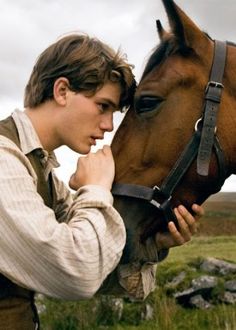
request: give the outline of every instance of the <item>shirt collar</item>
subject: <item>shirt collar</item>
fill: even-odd
[[[45,150],[44,150],[42,145],[36,132],[28,116],[23,112],[17,109],[11,114],[16,125],[18,131],[21,148],[22,152],[26,155],[33,151],[34,150],[38,149],[40,154],[40,157],[44,163],[50,162],[51,166],[54,167],[59,167],[60,165],[57,160],[54,152],[49,153]]]

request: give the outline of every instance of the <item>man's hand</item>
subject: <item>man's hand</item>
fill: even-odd
[[[110,190],[114,179],[115,172],[115,168],[114,161],[111,150],[109,146],[105,145],[102,149],[100,149],[95,153],[90,153],[86,156],[80,157],[77,163],[77,168],[75,172],[71,177],[69,183],[70,188],[76,190],[85,185],[92,184],[96,185],[100,185]]]
[[[175,214],[177,218],[179,227],[178,230],[173,222],[169,222],[168,225],[169,232],[162,233],[158,232],[155,236],[155,239],[158,250],[171,248],[172,247],[182,245],[190,240],[193,235],[197,232],[197,223],[199,218],[204,215],[204,211],[202,207],[196,204],[193,204],[192,208],[196,215],[195,217],[190,214],[185,207],[181,205],[174,209]]]

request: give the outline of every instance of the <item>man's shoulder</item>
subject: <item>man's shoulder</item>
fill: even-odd
[[[4,148],[8,147],[6,148],[12,148],[17,150],[21,150],[20,149],[10,138],[5,136],[0,133],[0,147]]]

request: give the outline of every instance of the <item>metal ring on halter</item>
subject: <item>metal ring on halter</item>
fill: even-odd
[[[198,127],[203,120],[202,117],[198,119],[195,124],[195,129],[194,127],[195,131],[198,131],[199,127]],[[217,126],[215,126],[214,132],[216,135],[217,130]]]
[[[196,122],[195,125],[194,130],[195,128],[195,132],[196,131],[200,130],[198,126],[199,126],[199,125],[202,121],[203,120],[201,116]]]

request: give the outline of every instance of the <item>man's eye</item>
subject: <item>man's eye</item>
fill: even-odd
[[[100,103],[99,102],[98,107],[101,112],[104,112],[109,109],[109,105],[105,103]]]

